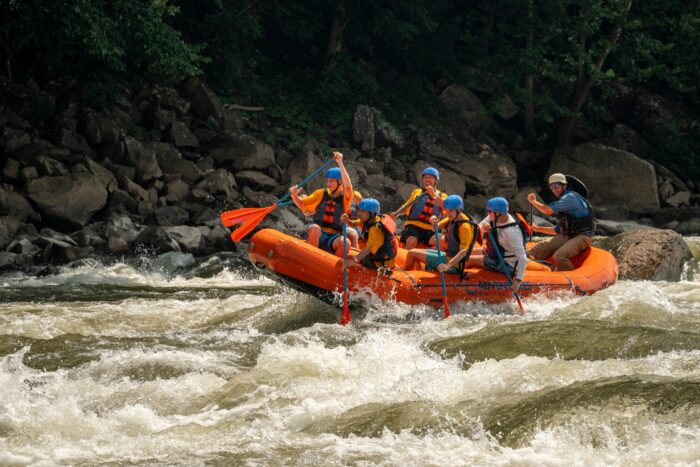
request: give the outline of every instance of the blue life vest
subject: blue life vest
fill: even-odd
[[[313,222],[318,225],[325,228],[331,228],[339,232],[342,230],[342,224],[341,217],[344,212],[343,205],[344,198],[342,190],[340,196],[332,197],[327,188],[324,192],[323,197],[316,210],[313,217]]]
[[[439,218],[443,217],[442,209],[435,202],[433,198],[425,193],[422,193],[419,200],[414,203],[409,212],[408,220],[413,220],[430,223],[430,217],[434,215]]]
[[[586,211],[586,215],[579,217],[574,217],[573,214],[561,212],[557,214],[557,220],[560,232],[569,237],[574,237],[580,234],[587,233],[595,233],[596,223],[593,209],[588,200],[575,191],[569,190],[565,193],[574,196],[581,205]]]

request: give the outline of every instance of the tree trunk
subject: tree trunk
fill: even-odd
[[[528,58],[526,65],[527,74],[525,79],[526,95],[526,100],[524,106],[524,121],[526,134],[529,139],[535,139],[534,116],[534,77],[532,73],[533,65],[530,58],[531,57],[534,40],[534,0],[528,0],[528,14],[527,12],[528,21],[526,41],[526,53]]]
[[[568,146],[573,126],[576,119],[576,115],[581,109],[586,101],[589,93],[596,81],[596,77],[590,74],[585,67],[585,63],[581,63],[576,82],[567,102],[568,115],[563,117],[558,118],[555,124],[554,138],[556,147]],[[595,65],[595,69],[598,74],[601,71],[609,54],[616,43],[618,42],[622,32],[622,26],[618,23],[609,37],[605,46],[596,60]],[[628,0],[623,9],[623,15],[629,14],[632,4],[632,0]],[[585,45],[586,37],[581,37],[582,45]]]
[[[337,54],[342,51],[343,43],[343,33],[348,21],[344,0],[340,0],[336,4],[335,12],[334,12],[329,39],[327,44],[325,61],[327,66],[334,66]]]

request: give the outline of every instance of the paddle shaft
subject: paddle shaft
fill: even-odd
[[[533,214],[533,210],[534,208],[532,204],[530,204],[530,225],[529,242],[532,242],[532,234],[533,230],[532,229],[534,216]]]
[[[493,234],[490,229],[488,233],[491,242],[497,255],[502,270],[511,286],[513,285],[512,279],[508,271],[506,264],[496,243],[493,236]],[[523,306],[518,292],[514,291],[513,294],[523,314],[526,313]]]
[[[424,193],[418,196],[411,201],[406,203],[401,207],[393,212],[391,213],[395,216],[398,216],[403,211],[411,207],[415,204],[422,198],[428,195],[425,192]]]
[[[299,183],[295,185],[300,188],[301,187],[310,180],[317,175],[325,168],[334,161],[333,157],[322,164],[319,168],[314,171]],[[288,198],[292,195],[288,191],[285,195],[278,199],[276,203],[278,206]]]
[[[349,311],[348,302],[348,272],[347,267],[345,263],[347,260],[347,225],[343,222],[343,308],[341,313],[340,324],[345,325],[349,323],[351,319]]]
[[[450,318],[451,314],[448,307],[447,300],[447,295],[445,279],[444,272],[440,272],[441,283],[442,287],[442,293],[444,309],[444,319]],[[439,234],[438,224],[436,222],[434,225],[434,230],[436,239],[436,243],[438,259],[438,264],[441,264],[441,254]]]

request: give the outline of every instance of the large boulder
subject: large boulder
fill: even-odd
[[[70,227],[80,228],[84,227],[93,214],[102,209],[107,203],[108,194],[116,188],[117,184],[112,174],[101,166],[86,158],[87,167],[85,171],[79,171],[67,175],[54,177],[44,177],[30,180],[27,185],[27,196],[39,209],[42,214],[48,218]]]
[[[171,174],[179,174],[184,181],[192,183],[199,179],[202,173],[198,166],[193,162],[183,158],[181,154],[173,145],[166,143],[153,143],[151,146],[155,152],[158,164],[164,173]]]
[[[143,144],[132,137],[124,137],[125,155],[126,160],[124,161],[136,169],[136,179],[141,183],[162,177],[163,173],[160,168],[153,148]]]
[[[248,186],[256,190],[272,191],[277,185],[277,182],[272,178],[264,174],[264,173],[252,170],[244,170],[236,173],[236,178],[237,182],[244,186]]]
[[[35,211],[23,196],[15,192],[5,190],[0,187],[0,216],[13,216],[17,218],[22,222],[33,221],[38,221],[42,218]]]
[[[618,234],[611,238],[607,246],[617,259],[620,278],[630,280],[679,280],[684,266],[685,262],[692,258],[691,252],[682,237],[677,233],[671,230],[649,229]]]
[[[49,94],[45,92],[28,85],[23,85],[5,76],[0,76],[0,101],[9,107],[21,117],[34,122],[46,120],[53,115],[55,108],[55,98]]]
[[[196,135],[190,131],[186,124],[180,121],[174,121],[170,126],[168,132],[168,136],[171,142],[178,148],[195,148],[199,147],[199,141]]]
[[[264,169],[274,164],[275,161],[273,148],[267,144],[260,141],[249,135],[241,133],[234,134],[221,134],[210,143],[209,148],[210,155],[217,161],[223,163],[230,163],[232,168],[236,170]]]
[[[657,188],[657,181],[655,168],[649,163],[628,152],[613,148],[597,143],[586,143],[575,147],[559,150],[553,155],[549,173],[560,172],[575,176],[587,184],[592,196],[596,196],[607,204],[621,204],[626,206],[630,212],[645,214],[654,213],[660,208],[660,203]]]
[[[191,193],[195,194],[195,191],[201,191],[209,194],[213,196],[223,196],[230,199],[234,199],[238,197],[237,184],[233,175],[225,169],[219,169],[205,175],[202,180],[195,185],[195,190]]]
[[[464,197],[466,187],[464,177],[456,173],[441,166],[436,166],[440,173],[440,179],[438,184],[438,188],[445,193],[449,195],[454,194]],[[432,165],[424,161],[419,161],[415,163],[413,168],[416,175],[416,185],[422,186],[422,179],[421,175],[424,168]]]
[[[15,237],[22,225],[22,222],[18,218],[10,216],[4,216],[0,218],[0,250],[3,250]]]
[[[443,105],[458,119],[459,123],[463,126],[471,133],[482,133],[500,129],[493,117],[489,114],[477,96],[467,88],[461,85],[453,84],[444,89],[439,97]]]
[[[167,234],[177,242],[180,247],[181,251],[196,254],[200,252],[204,246],[205,239],[204,238],[201,230],[196,227],[181,225],[176,226],[166,227],[164,229]]]
[[[198,78],[191,78],[185,82],[182,90],[184,96],[188,99],[191,104],[191,111],[197,116],[205,120],[212,116],[217,122],[221,123],[223,117],[224,109],[218,97],[203,81]]]
[[[375,137],[374,115],[375,113],[371,107],[364,105],[358,105],[353,118],[353,123],[352,132],[354,141],[360,145],[362,151],[370,152],[374,149]]]

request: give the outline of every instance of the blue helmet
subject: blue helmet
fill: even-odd
[[[443,206],[445,209],[456,210],[464,210],[464,203],[462,198],[458,195],[449,195],[443,202]]]
[[[436,168],[432,167],[428,167],[423,170],[421,176],[427,175],[431,175],[435,177],[438,181],[440,178],[439,172]]]
[[[334,179],[340,181],[342,180],[342,176],[340,168],[335,167],[328,170],[327,171],[325,175],[327,180],[328,179]]]
[[[505,198],[501,197],[496,197],[488,200],[486,206],[487,210],[496,212],[500,214],[506,214],[509,210],[509,206],[508,202]]]
[[[358,209],[364,210],[378,215],[380,212],[380,203],[376,199],[370,198],[365,198],[358,204]]]

